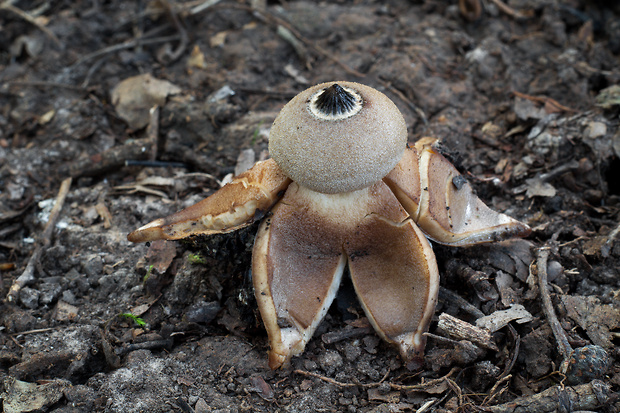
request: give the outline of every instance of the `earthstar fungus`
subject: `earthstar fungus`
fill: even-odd
[[[244,227],[266,214],[258,230],[252,254],[253,283],[259,308],[269,339],[269,366],[274,369],[288,364],[292,357],[302,352],[335,298],[344,270],[348,268],[353,285],[365,313],[379,336],[398,348],[403,359],[412,367],[420,365],[425,344],[425,335],[436,305],[439,277],[435,256],[427,238],[446,245],[463,246],[529,234],[529,227],[505,215],[491,210],[475,195],[470,185],[446,159],[434,149],[429,139],[424,139],[409,148],[405,121],[394,103],[382,93],[370,87],[350,82],[329,82],[314,86],[302,92],[285,105],[271,128],[269,146],[271,159],[260,162],[206,199],[171,216],[153,221],[128,235],[130,242],[143,242],[161,239],[179,239],[200,234],[224,233]]]

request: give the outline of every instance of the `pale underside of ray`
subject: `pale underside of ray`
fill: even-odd
[[[354,286],[366,314],[380,336],[398,347],[406,361],[420,357],[424,346],[423,334],[428,327],[436,302],[438,275],[434,256],[426,238],[417,228],[386,185],[380,182],[368,188],[345,194],[325,195],[291,184],[284,197],[273,210],[273,215],[263,222],[256,239],[253,254],[253,276],[256,297],[269,338],[270,347],[269,358],[271,368],[280,367],[303,350],[334,299],[346,264],[348,263]]]
[[[528,226],[506,215],[492,210],[482,202],[474,192],[471,186],[455,167],[425,141],[421,140],[414,147],[408,148],[400,162],[383,180],[389,186],[413,219],[427,236],[438,243],[455,246],[465,246],[515,237],[527,236],[531,231]]]

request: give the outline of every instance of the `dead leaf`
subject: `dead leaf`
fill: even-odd
[[[206,67],[205,59],[204,55],[200,49],[198,45],[195,45],[187,62],[187,66],[190,68],[194,68],[205,69]]]
[[[106,205],[102,202],[100,202],[95,205],[95,209],[98,214],[104,221],[104,227],[105,229],[109,229],[111,227],[112,223],[112,217],[110,212]]]
[[[596,237],[585,239],[583,246],[583,254],[587,256],[595,256],[601,253],[601,250],[608,240],[607,236],[594,236]]]
[[[502,305],[507,307],[511,305],[520,303],[521,301],[522,289],[517,286],[513,281],[513,278],[508,274],[500,270],[497,272],[495,280],[496,285],[501,298]]]
[[[130,313],[135,316],[138,317],[142,316],[145,313],[151,308],[151,304],[142,304],[137,306],[130,309]]]
[[[547,114],[544,108],[542,108],[530,100],[518,97],[515,97],[513,109],[518,118],[525,121],[532,119],[540,119],[544,118]]]
[[[598,298],[591,296],[576,296],[562,295],[561,299],[566,311],[567,316],[585,330],[592,343],[608,349],[614,347],[611,331],[620,327],[620,310],[608,304],[601,304]]]
[[[180,93],[181,89],[177,86],[165,80],[160,80],[152,77],[149,73],[142,75],[131,77],[122,81],[114,87],[111,93],[111,99],[118,115],[133,129],[140,129],[146,126],[149,122],[149,112],[152,107],[165,105],[167,96]]]
[[[44,37],[37,35],[21,35],[13,42],[9,48],[9,51],[13,57],[18,57],[23,53],[21,52],[26,52],[28,56],[33,57],[39,56],[44,49],[45,43]]]
[[[177,383],[190,387],[194,387],[196,380],[193,378],[185,376],[178,376],[177,379],[176,377]]]
[[[490,330],[493,333],[508,325],[510,322],[515,321],[519,324],[521,324],[532,321],[534,318],[531,313],[528,312],[522,304],[513,304],[506,310],[497,311],[487,316],[482,317],[476,320],[476,326]]]
[[[228,32],[229,31],[222,31],[215,34],[215,35],[210,38],[210,44],[211,48],[222,47],[224,46]]]
[[[495,244],[494,248],[489,249],[488,256],[490,261],[494,267],[505,272],[510,275],[515,277],[524,283],[529,274],[529,266],[532,260],[532,255],[531,251],[533,244],[529,241],[521,239],[513,239],[499,242]]]
[[[269,384],[265,381],[263,377],[258,376],[251,377],[252,388],[263,398],[267,400],[272,400],[275,394],[273,390]]]
[[[6,413],[17,413],[37,411],[41,410],[54,404],[62,398],[64,389],[72,385],[69,381],[58,379],[49,381],[45,384],[39,385],[35,383],[24,382],[9,376],[4,379],[3,386],[5,391],[1,394],[3,402],[3,411]]]
[[[53,118],[56,112],[54,109],[52,109],[47,112],[39,117],[38,122],[40,125],[44,125],[50,122]]]
[[[176,247],[175,243],[164,240],[158,240],[152,242],[146,256],[147,261],[152,270],[160,274],[165,273],[176,255]]]
[[[610,109],[614,106],[620,105],[620,85],[613,85],[600,91],[600,93],[596,96],[595,101],[596,105],[605,109]]]
[[[604,122],[598,121],[589,121],[586,126],[584,132],[585,137],[592,139],[603,137],[607,134],[607,126]]]
[[[526,194],[527,197],[530,198],[537,196],[544,197],[551,197],[555,196],[557,192],[554,186],[546,182],[542,182],[542,181],[536,178],[526,180],[527,187]]]
[[[396,391],[392,391],[387,393],[382,392],[379,388],[369,388],[368,391],[368,399],[371,401],[379,401],[389,403],[398,403],[400,400],[400,392]]]
[[[61,300],[60,299],[57,303],[54,315],[55,320],[62,322],[66,322],[73,321],[77,318],[78,312],[78,308]]]

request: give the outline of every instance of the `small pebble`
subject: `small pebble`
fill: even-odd
[[[187,311],[185,315],[188,322],[202,323],[207,324],[214,320],[221,308],[218,302],[206,302],[202,301],[204,302],[199,302],[191,306]]]
[[[335,351],[329,350],[321,353],[318,358],[318,361],[323,370],[329,375],[332,375],[335,371],[335,370],[343,365],[343,360],[341,355]]]
[[[602,122],[598,122],[594,121],[595,122],[590,122],[587,126],[585,132],[585,134],[588,138],[593,139],[603,136],[607,133],[607,128],[606,124]]]
[[[40,295],[40,291],[29,287],[25,287],[20,290],[19,295],[20,300],[23,305],[27,308],[31,309],[35,309],[38,307],[38,303]]]

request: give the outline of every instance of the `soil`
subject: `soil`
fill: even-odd
[[[136,2],[108,1],[4,1],[0,5],[0,394],[4,412],[235,412],[246,411],[443,412],[620,411],[620,300],[620,91],[620,5],[605,1],[472,0],[291,2],[231,1]],[[139,226],[190,205],[215,191],[224,177],[266,157],[269,126],[282,106],[296,93],[318,82],[343,79],[365,83],[386,93],[405,114],[411,143],[424,136],[438,137],[447,156],[461,170],[487,204],[529,224],[534,230],[528,238],[459,249],[434,245],[442,277],[440,301],[430,329],[424,365],[418,372],[406,369],[395,350],[374,335],[347,282],[305,352],[283,370],[269,371],[266,358],[267,340],[253,301],[249,269],[255,225],[237,232],[181,243],[130,244],[125,235]],[[485,314],[499,325],[487,331],[474,326]],[[470,335],[444,326],[449,321],[470,331]]]

